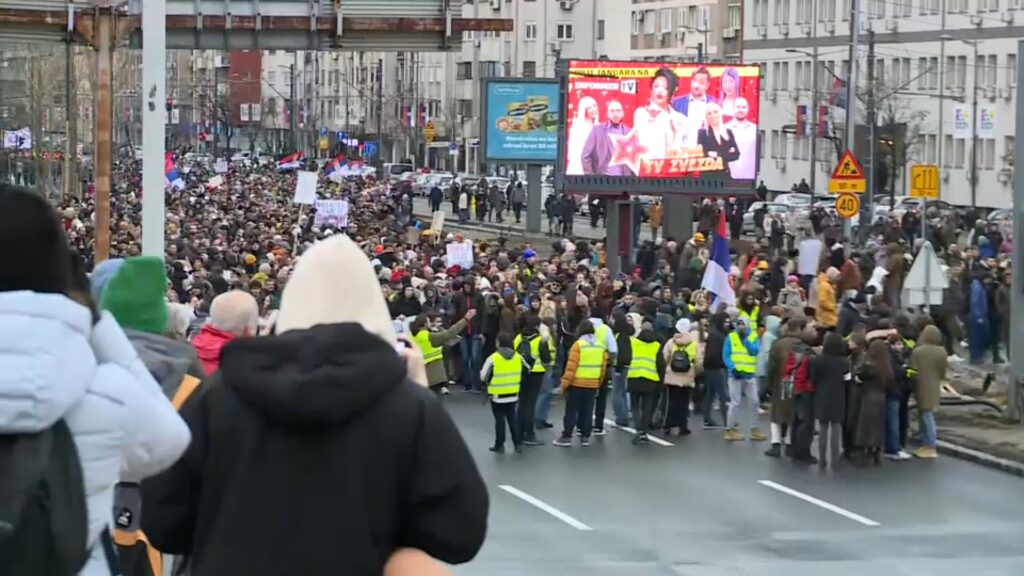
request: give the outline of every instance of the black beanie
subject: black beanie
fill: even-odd
[[[42,196],[23,188],[0,184],[0,245],[7,247],[4,265],[0,267],[0,292],[24,290],[45,293],[67,293],[71,285],[71,257],[63,227],[55,212]]]

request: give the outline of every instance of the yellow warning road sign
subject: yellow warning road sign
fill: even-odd
[[[850,150],[845,150],[832,173],[829,183],[829,191],[836,194],[851,193],[862,193],[866,191],[866,181],[863,169]]]
[[[860,202],[858,197],[852,193],[842,193],[836,198],[835,207],[837,213],[840,217],[848,219],[859,213],[860,209]]]

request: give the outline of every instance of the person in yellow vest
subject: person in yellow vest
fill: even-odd
[[[662,356],[666,365],[664,381],[668,397],[668,403],[663,431],[666,436],[671,434],[673,428],[679,427],[680,436],[690,435],[688,424],[691,395],[698,377],[702,375],[703,369],[704,346],[695,332],[691,332],[692,324],[690,320],[685,318],[677,321],[675,326],[676,334],[666,342],[662,349]],[[686,359],[681,358],[685,353]]]
[[[594,327],[595,343],[606,351],[606,364],[605,377],[599,387],[595,402],[594,429],[592,433],[596,436],[603,436],[608,433],[604,428],[604,423],[609,393],[611,374],[611,367],[618,353],[618,345],[612,329],[594,311],[590,321]]]
[[[530,368],[523,380],[517,412],[517,418],[525,446],[539,446],[544,444],[537,440],[535,434],[537,400],[546,373],[550,368],[554,359],[553,344],[550,339],[543,336],[539,331],[541,323],[539,316],[535,314],[527,314],[525,318],[525,326],[522,334],[517,335],[513,343],[513,349],[522,356]]]
[[[476,309],[469,309],[465,314],[464,318],[455,323],[447,330],[432,331],[430,328],[431,320],[428,315],[422,314],[416,317],[410,325],[409,332],[414,342],[423,355],[427,373],[428,384],[432,390],[446,396],[449,392],[447,385],[449,377],[444,359],[444,347],[457,341],[461,333],[465,330],[466,324],[476,316]]]
[[[755,295],[749,291],[745,291],[739,303],[739,316],[745,318],[751,333],[758,333],[758,328],[761,324],[760,320],[761,312],[760,306],[757,303]]]
[[[562,447],[570,447],[572,443],[572,434],[578,425],[581,435],[581,446],[589,446],[590,436],[593,430],[594,404],[598,389],[604,381],[608,355],[606,349],[597,343],[594,333],[594,326],[589,320],[584,320],[579,323],[576,333],[577,340],[573,344],[567,356],[565,369],[561,380],[560,391],[566,395],[566,404],[562,435],[553,444]]]
[[[491,406],[495,421],[495,443],[489,450],[496,453],[504,453],[505,427],[507,422],[515,452],[522,452],[522,438],[517,419],[517,407],[523,378],[531,368],[522,357],[513,348],[513,335],[506,333],[500,333],[497,338],[497,350],[486,359],[480,373],[481,382],[487,382],[487,392],[490,397]]]
[[[757,428],[758,418],[758,403],[759,399],[757,383],[755,378],[756,360],[759,350],[759,341],[755,332],[751,330],[747,318],[741,315],[735,319],[735,329],[725,340],[723,348],[723,359],[728,375],[729,398],[727,416],[727,428],[724,439],[731,441],[740,441],[746,439],[739,429],[738,415],[745,395],[749,406],[750,418],[751,440],[764,442],[768,438]]]
[[[659,398],[661,384],[665,374],[665,362],[660,352],[661,346],[650,322],[643,322],[637,336],[629,338],[629,368],[627,374],[627,389],[629,393],[636,435],[633,440],[634,445],[649,443],[648,433],[651,427],[654,414]],[[619,354],[626,354],[623,349]]]

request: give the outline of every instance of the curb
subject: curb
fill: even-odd
[[[937,440],[937,445],[938,451],[943,454],[956,458],[978,464],[982,466],[1000,471],[1024,478],[1024,464],[1018,463],[973,449],[956,444],[941,440]]]

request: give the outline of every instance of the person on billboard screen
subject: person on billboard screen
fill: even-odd
[[[727,123],[735,118],[735,108],[737,100],[742,98],[740,76],[736,68],[730,66],[723,71],[721,79],[721,103],[723,120]]]
[[[744,97],[738,97],[735,102],[734,109],[734,118],[725,124],[725,128],[729,130],[735,138],[736,145],[739,152],[739,157],[728,164],[731,177],[737,180],[751,180],[755,179],[756,163],[756,141],[758,133],[757,125],[749,119],[749,103]]]
[[[634,129],[639,143],[644,150],[643,159],[666,159],[671,151],[675,151],[696,144],[696,133],[692,139],[687,139],[687,118],[685,114],[673,109],[670,105],[670,99],[678,84],[678,78],[669,68],[663,67],[658,70],[652,79],[649,101],[647,105],[636,109],[634,113]]]
[[[567,147],[568,163],[565,174],[576,175],[584,174],[582,159],[584,147],[594,127],[599,121],[599,112],[596,100],[588,95],[579,100],[576,111],[576,116],[569,131]]]
[[[582,154],[582,173],[588,175],[627,176],[634,175],[626,164],[609,165],[615,151],[615,146],[612,135],[623,137],[629,134],[629,129],[624,123],[624,108],[621,102],[617,100],[609,100],[606,107],[607,122],[594,126],[584,146]]]
[[[717,102],[708,92],[710,81],[710,73],[706,67],[702,66],[693,73],[690,83],[690,91],[688,95],[677,98],[672,101],[672,108],[687,118],[685,139],[694,144],[697,140],[699,130],[705,127],[705,109],[709,102]]]
[[[722,108],[717,102],[709,102],[705,108],[705,128],[699,129],[698,143],[703,149],[704,157],[721,158],[725,164],[739,159],[740,154],[733,132],[722,124]]]

